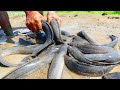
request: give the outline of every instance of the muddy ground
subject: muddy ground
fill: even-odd
[[[95,38],[97,42],[104,43],[110,42],[110,40],[107,35],[111,35],[112,34],[118,37],[119,42],[118,43],[115,48],[115,49],[119,50],[120,48],[120,20],[119,18],[120,16],[104,15],[106,16],[98,15],[92,15],[78,14],[70,15],[66,14],[68,15],[60,15],[60,16],[62,20],[61,25],[61,29],[64,30],[71,32],[72,34],[76,34],[78,32],[82,30],[84,30]],[[72,72],[66,68],[66,66],[65,65],[62,78],[65,79],[101,79],[101,77],[89,77],[81,75],[78,75]],[[46,65],[46,66],[37,71],[33,73],[24,79],[46,79],[47,77],[47,73],[49,66],[50,65]],[[10,18],[10,22],[11,22],[13,28],[20,27],[25,27],[25,16],[21,16],[23,17],[16,17]],[[28,55],[21,54],[17,54],[15,55],[11,55],[4,57],[5,59],[6,60],[12,63],[19,63],[23,58],[27,56]],[[0,78],[4,77],[7,74],[15,68],[0,67]],[[0,45],[1,48],[8,48],[16,45],[9,43],[6,44],[2,45]],[[116,66],[111,72],[116,72],[120,71],[120,66]],[[117,18],[111,18],[113,17],[119,17]]]

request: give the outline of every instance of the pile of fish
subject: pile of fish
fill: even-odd
[[[103,77],[103,78],[116,66],[120,64],[120,51],[114,49],[114,48],[118,41],[118,37],[117,37],[113,35],[109,35],[110,40],[111,38],[111,43],[101,44],[97,42],[88,34],[84,31],[80,31],[77,35],[73,35],[68,32],[61,30],[60,29],[59,25],[56,20],[53,19],[49,25],[46,21],[42,21],[43,30],[45,33],[44,38],[47,40],[42,39],[43,41],[42,40],[43,43],[41,44],[39,38],[36,39],[36,42],[38,39],[38,42],[34,43],[30,43],[30,41],[26,41],[22,39],[19,41],[23,44],[18,46],[17,46],[3,50],[3,51],[0,55],[0,62],[1,66],[10,67],[16,67],[16,69],[12,71],[7,75],[2,78],[5,79],[18,79],[23,78],[39,69],[45,65],[49,64],[49,68],[47,78],[50,79],[60,79],[62,78],[63,70],[64,65],[66,65],[68,69],[75,73],[82,75],[93,77]],[[4,56],[12,54],[18,54],[16,53],[25,54],[30,54],[30,55],[24,58],[20,64],[13,64],[6,62],[3,58]],[[29,45],[26,44],[24,45],[23,41],[27,43],[29,43]],[[38,35],[39,37],[39,34],[35,34]]]

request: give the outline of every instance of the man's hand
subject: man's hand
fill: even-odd
[[[59,24],[61,24],[61,18],[53,11],[49,11],[47,15],[47,21],[49,24],[52,19],[56,19]]]
[[[26,17],[26,26],[33,32],[38,32],[41,28],[42,30],[42,27],[41,20],[45,20],[45,17],[41,15],[38,11],[25,11]]]

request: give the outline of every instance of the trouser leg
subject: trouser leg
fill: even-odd
[[[7,36],[12,36],[13,35],[13,31],[9,20],[9,17],[6,11],[0,11],[0,25],[1,27],[4,31]]]

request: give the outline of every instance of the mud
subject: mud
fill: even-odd
[[[118,43],[115,48],[115,49],[119,50],[120,48],[120,19],[111,19],[107,18],[112,16],[110,15],[104,15],[106,16],[98,15],[89,15],[83,14],[71,15],[65,14],[60,16],[62,20],[61,25],[61,30],[65,30],[70,32],[74,35],[79,32],[79,31],[84,30],[91,35],[92,35],[93,39],[94,37],[96,41],[103,44],[107,43],[111,41],[109,37],[106,35],[112,35],[112,34],[118,37]],[[89,77],[81,75],[76,74],[72,72],[64,66],[64,69],[62,78],[65,79],[101,79],[101,77]],[[44,68],[39,71],[37,71],[29,76],[24,79],[46,79],[47,77],[48,66],[45,66]],[[10,18],[10,21],[12,25],[14,31],[17,28],[21,27],[25,27],[25,16],[21,16],[23,17],[18,17]],[[16,55],[12,55],[5,57],[5,61],[6,60],[12,63],[17,63],[21,61],[27,55],[23,55],[17,54]],[[6,68],[0,67],[0,78],[1,78],[15,68]],[[8,48],[16,45],[9,43],[7,43],[3,45],[0,45],[0,48]],[[110,72],[116,72],[120,71],[120,65],[116,67]],[[12,38],[17,41],[19,37]]]

